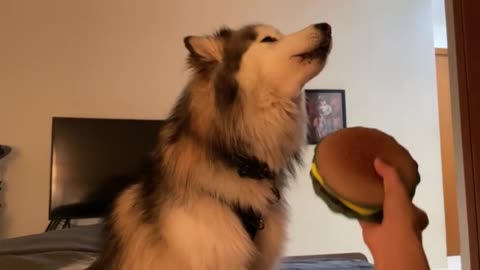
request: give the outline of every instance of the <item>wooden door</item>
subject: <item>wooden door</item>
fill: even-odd
[[[480,18],[480,1],[476,0],[450,0],[446,2],[447,4],[447,11],[451,6],[453,27],[449,29],[448,34],[454,36],[454,49],[451,50],[450,56],[455,56],[455,68],[458,91],[462,139],[463,161],[465,188],[465,194],[467,205],[467,220],[462,220],[459,222],[468,222],[469,254],[470,269],[475,270],[480,270],[480,240],[479,236],[480,226],[480,126]]]
[[[456,170],[454,150],[454,145],[452,121],[452,108],[450,92],[448,49],[437,48],[435,51],[438,98],[441,149],[442,169],[444,197],[447,247],[447,256],[454,256],[460,255],[459,235],[458,216],[456,177]]]

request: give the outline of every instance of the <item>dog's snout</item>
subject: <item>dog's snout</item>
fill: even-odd
[[[319,23],[314,25],[315,27],[316,28],[323,32],[327,35],[331,35],[332,30],[331,27],[328,23]]]

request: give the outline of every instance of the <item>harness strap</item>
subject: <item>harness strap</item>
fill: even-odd
[[[257,214],[254,210],[250,208],[246,210],[242,209],[239,207],[232,207],[233,212],[238,216],[241,221],[244,228],[249,235],[252,241],[255,237],[258,231],[264,229],[264,223],[262,218],[261,215]]]
[[[243,153],[232,153],[216,150],[215,153],[221,157],[224,162],[229,166],[236,169],[238,175],[242,178],[252,179],[260,181],[267,180],[274,181],[276,177],[275,172],[271,170],[266,162],[261,161],[257,158]],[[244,209],[236,205],[227,204],[238,217],[240,219],[245,230],[253,241],[254,238],[259,230],[263,230],[265,226],[261,215],[257,213],[251,208]],[[277,202],[280,198],[280,193],[276,187],[273,187],[272,190],[277,197]]]

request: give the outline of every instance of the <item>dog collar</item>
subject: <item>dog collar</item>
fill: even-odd
[[[231,160],[233,165],[237,168],[237,172],[240,177],[245,178],[250,178],[258,180],[265,179],[273,180],[276,175],[269,167],[267,163],[261,161],[255,157],[247,157],[239,155],[234,155]]]
[[[213,144],[211,148],[209,149],[215,158],[223,163],[228,166],[236,169],[238,175],[243,178],[249,178],[258,180],[265,179],[274,180],[276,177],[276,173],[272,170],[270,168],[267,163],[258,159],[257,157],[249,155],[243,151],[239,150],[231,149],[233,150],[227,150],[219,146]]]

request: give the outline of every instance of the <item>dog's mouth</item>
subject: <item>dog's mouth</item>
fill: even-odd
[[[312,60],[316,59],[325,60],[329,54],[331,50],[332,46],[331,37],[325,37],[323,41],[313,49],[309,51],[294,55],[294,57],[299,57],[302,61],[305,60]]]
[[[306,60],[310,61],[316,59],[325,60],[329,54],[331,50],[332,46],[332,30],[331,26],[327,23],[320,23],[314,25],[315,29],[320,32],[321,37],[322,35],[322,40],[312,49],[293,56],[298,57],[302,60]]]

